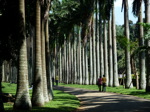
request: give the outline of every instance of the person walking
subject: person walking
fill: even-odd
[[[105,92],[106,92],[106,79],[105,75],[103,75],[102,82],[102,91]]]
[[[102,79],[101,75],[98,79],[97,83],[99,90],[100,93],[102,90]]]

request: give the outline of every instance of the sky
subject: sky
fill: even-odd
[[[115,5],[115,11],[116,23],[117,25],[121,25],[124,24],[124,14],[123,13],[124,11],[121,12],[122,2],[122,0],[116,0]],[[132,20],[134,24],[135,22],[136,24],[137,18],[134,17],[132,13],[132,4],[133,0],[128,0],[129,8],[129,20]]]

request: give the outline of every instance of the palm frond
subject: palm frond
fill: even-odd
[[[142,0],[134,0],[132,4],[132,12],[134,16],[138,16],[139,15],[142,3]]]

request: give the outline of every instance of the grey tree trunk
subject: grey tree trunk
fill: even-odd
[[[32,101],[32,106],[43,106],[44,104],[43,89],[43,85],[42,72],[42,68],[41,53],[41,10],[40,1],[38,0],[36,0],[36,41],[35,39],[36,43],[36,50],[35,63],[36,61],[35,70],[34,79],[33,86]]]
[[[93,34],[92,29],[93,29],[92,26],[93,26],[92,23],[91,21],[90,34],[89,33],[90,37],[90,41],[89,39],[90,43],[90,46],[89,44],[90,49],[89,53],[90,51],[90,71],[89,76],[90,74],[90,85],[94,84],[93,83],[93,54],[92,45],[93,47],[92,42],[92,35],[93,37],[92,32]]]
[[[85,48],[85,84],[88,85],[89,85],[89,78],[88,65],[88,43],[86,43]]]
[[[74,84],[77,84],[77,37],[75,36],[75,31],[74,32],[73,56],[74,58],[73,59],[74,60],[74,63],[73,64],[74,64]],[[75,30],[75,29],[74,29]]]
[[[96,19],[95,24],[96,22],[95,27],[97,28],[95,28],[96,42],[96,75],[97,73],[96,77],[97,79],[100,75],[100,54],[99,50],[100,52],[99,46],[100,48],[99,40],[100,36],[99,38],[99,31],[98,18],[98,0],[96,0],[96,5],[95,3],[96,7]]]
[[[108,32],[109,44],[109,48],[108,46],[109,52],[109,75],[108,86],[112,87],[113,85],[113,63],[112,50],[112,34],[111,30],[112,32],[111,27],[111,18],[108,22]]]
[[[104,19],[104,73],[107,80],[106,79],[106,83],[107,87],[109,83],[108,84],[109,79],[108,72],[108,50],[107,37],[107,29],[106,22]]]
[[[96,75],[97,77],[96,72],[96,47],[95,40],[96,42],[96,37],[94,36],[96,36],[95,32],[96,34],[96,30],[95,23],[96,25],[95,18],[94,16],[93,21],[93,41],[92,46],[93,44],[92,48],[93,46],[93,75],[92,73],[93,77],[93,82],[91,83],[96,84],[97,80],[97,78]]]
[[[52,79],[51,73],[50,70],[51,72],[50,67],[50,54],[49,41],[49,23],[47,18],[46,23],[46,68],[47,82],[48,92],[49,100],[52,100],[54,96],[53,95],[52,82],[51,78]]]
[[[142,50],[139,54],[139,61],[140,65],[139,63],[140,67],[140,82],[139,89],[145,89],[146,87],[146,81],[145,66],[145,52],[143,51]],[[140,47],[144,46],[144,33],[143,26],[141,25],[139,25],[139,46],[142,46]],[[139,16],[138,19],[139,17],[139,22],[142,23],[143,23],[142,10],[142,6],[140,10]],[[138,73],[136,77],[137,81],[139,80],[138,77]],[[138,87],[137,88],[138,90]]]
[[[62,82],[62,48],[60,46],[59,51],[59,78],[60,80],[58,81]]]
[[[117,58],[117,54],[116,41],[116,31],[115,18],[115,13],[114,9],[115,10],[113,5],[112,12],[112,40],[113,54],[113,86],[117,87],[118,86],[119,86],[118,72],[118,67]]]
[[[146,92],[150,92],[150,68],[149,70],[150,64],[150,49],[148,49],[147,48],[146,55],[146,68],[147,72],[146,70],[147,77],[145,78],[147,78],[146,83]],[[149,23],[150,25],[150,0],[145,0],[145,15],[146,23]],[[146,40],[146,46],[149,48],[150,46],[150,39]]]
[[[67,55],[66,51],[67,53],[67,48],[66,37],[63,39],[65,39],[64,42],[64,74],[63,78],[65,83],[66,83],[66,79],[67,71]]]
[[[82,63],[81,50],[81,27],[79,27],[79,31],[78,44],[78,49],[79,59],[78,64],[79,62],[79,69],[78,67],[79,73],[79,84],[82,84],[82,78],[83,80],[82,73]]]
[[[46,85],[47,85],[47,81],[46,70],[46,61],[45,46],[45,21],[46,20],[42,19],[42,30],[41,34],[42,32],[41,36],[42,34],[41,41],[41,52],[42,50],[41,54],[42,64],[42,68],[43,82],[43,92],[44,100],[45,102],[49,102],[48,91],[47,92],[48,89]]]
[[[102,29],[102,22],[100,18],[100,26],[98,27],[100,27],[99,31],[100,41],[100,75],[103,76],[104,74],[104,60],[103,47],[104,47],[103,44],[104,40],[103,42]]]
[[[82,77],[83,75],[82,80],[82,84],[85,84],[85,47],[82,42]]]
[[[133,86],[132,81],[131,70],[130,55],[130,45],[127,44],[126,50],[125,53],[126,58],[125,56],[126,68],[126,81],[125,88],[132,88]],[[129,32],[129,24],[128,9],[128,0],[125,1],[124,12],[124,20],[125,24],[124,22],[125,31],[125,35],[128,40],[129,41],[130,41]]]
[[[21,33],[18,35],[21,35],[23,39],[23,42],[20,49],[19,54],[19,61],[18,65],[19,69],[17,81],[17,87],[16,98],[14,104],[14,109],[24,110],[28,110],[32,107],[30,98],[29,94],[28,81],[28,72],[27,55],[27,50],[26,41],[25,22],[25,2],[26,1],[22,0],[17,1],[19,2],[19,12],[21,16],[22,20],[18,21],[20,22],[20,26],[22,26],[23,30],[23,31],[17,33]]]

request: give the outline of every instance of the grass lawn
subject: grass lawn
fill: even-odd
[[[118,86],[120,87],[106,87],[106,91],[109,92],[117,93],[122,94],[131,95],[143,98],[148,99],[150,99],[150,93],[146,93],[145,90],[138,90],[134,87],[135,88],[127,89],[123,88],[123,86]],[[97,90],[98,92],[98,88],[97,85],[84,85],[70,84],[64,84],[62,83],[58,85],[70,87],[80,88],[92,90]]]
[[[35,107],[31,109],[33,110],[27,111],[15,111],[17,110],[13,111],[12,109],[13,107],[13,103],[4,103],[5,111],[8,112],[70,112],[74,110],[80,106],[80,103],[78,99],[73,95],[71,95],[67,93],[62,92],[62,91],[55,90],[53,91],[54,95],[54,99],[48,103],[46,103],[44,107]],[[16,91],[16,84],[2,83],[2,87],[3,87],[2,89],[3,93],[11,93],[11,94],[15,95]],[[30,96],[32,92],[30,89]]]

